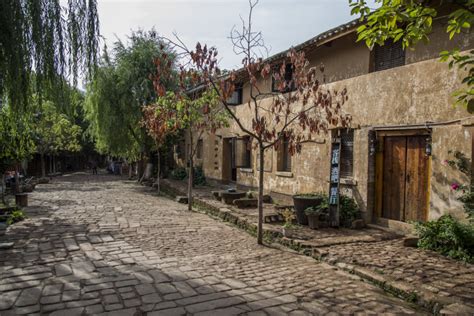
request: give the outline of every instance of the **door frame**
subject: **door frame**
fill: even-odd
[[[232,179],[233,175],[233,169],[235,169],[235,140],[234,142],[235,137],[224,137],[222,142],[223,146],[222,155],[222,169],[221,178],[223,183],[236,183],[237,179],[237,173],[235,174],[236,180]]]
[[[400,221],[395,220],[382,217],[383,199],[383,184],[384,162],[384,141],[385,137],[402,136],[422,136],[431,137],[432,133],[431,129],[425,128],[427,129],[387,129],[375,130],[376,149],[375,156],[375,198],[374,219],[376,222],[381,219],[386,220],[400,222]],[[427,162],[427,169],[428,177],[427,181],[426,204],[426,209],[425,220],[428,220],[429,216],[430,193],[431,191],[431,170],[432,156],[430,155]]]

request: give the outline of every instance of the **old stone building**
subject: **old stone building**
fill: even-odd
[[[342,192],[355,197],[367,221],[403,228],[403,222],[434,219],[445,213],[451,213],[463,218],[462,206],[450,188],[452,181],[466,183],[470,180],[466,175],[444,164],[445,160],[450,159],[450,153],[457,151],[472,161],[474,119],[469,109],[454,106],[452,93],[460,87],[463,74],[439,61],[439,52],[446,49],[459,48],[465,50],[472,48],[474,42],[471,34],[464,34],[451,41],[445,31],[445,25],[442,20],[436,20],[429,44],[421,43],[414,49],[403,50],[400,43],[391,43],[369,50],[363,42],[356,42],[357,22],[351,22],[321,34],[297,46],[296,50],[304,50],[311,65],[324,64],[327,86],[336,89],[347,89],[349,99],[343,110],[354,118],[350,129],[334,130],[329,134],[318,136],[318,143],[304,144],[301,154],[290,156],[283,145],[279,151],[267,150],[265,165],[265,191],[281,198],[295,194],[328,190],[331,137],[339,133],[342,140],[341,175]],[[199,143],[197,164],[202,166],[207,178],[224,183],[234,183],[241,186],[256,187],[258,178],[257,167],[257,151],[246,145],[248,140],[235,123],[228,128],[220,130],[214,135],[206,135]],[[244,105],[249,99],[249,85],[243,81],[242,88],[234,92],[235,113],[245,121],[252,116],[248,107]],[[285,57],[286,51],[269,58],[272,63],[278,64]],[[261,89],[272,90],[271,79],[259,82]],[[175,158],[183,158],[186,147],[182,145]]]

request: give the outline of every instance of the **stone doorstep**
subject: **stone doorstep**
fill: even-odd
[[[456,305],[456,308],[460,308],[464,310],[471,310],[471,307],[461,304],[453,298],[438,295],[425,289],[417,289],[405,282],[395,281],[388,277],[371,270],[362,267],[339,262],[336,259],[327,257],[327,252],[319,248],[330,246],[330,244],[323,245],[311,245],[311,243],[304,240],[290,239],[285,237],[278,231],[264,228],[264,232],[270,233],[278,238],[278,243],[284,246],[292,249],[296,249],[300,252],[317,260],[325,262],[340,269],[360,277],[379,287],[383,290],[407,301],[418,305],[436,314],[437,314],[444,308]],[[236,214],[227,208],[220,208],[211,205],[197,196],[193,201],[199,203],[201,207],[208,209],[205,213],[234,224],[242,228],[247,231],[251,228],[256,229],[256,224],[250,222],[245,218]],[[180,192],[175,188],[170,188],[169,192]],[[364,242],[373,242],[378,240],[374,239],[372,240],[367,240]],[[359,242],[362,240],[356,240],[348,243]],[[168,186],[167,184],[162,186]]]

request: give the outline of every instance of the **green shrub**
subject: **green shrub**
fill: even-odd
[[[353,198],[345,195],[340,195],[339,199],[340,207],[340,222],[341,226],[346,227],[351,227],[353,221],[361,218],[361,213],[359,208],[357,204]]]
[[[170,178],[176,180],[183,180],[187,177],[187,173],[186,169],[181,167],[176,167],[178,168],[173,169],[170,174]]]
[[[474,225],[470,224],[463,224],[450,215],[442,215],[439,219],[422,223],[416,223],[415,228],[419,236],[418,247],[435,251],[451,258],[471,263],[474,262]]]
[[[464,205],[463,204],[464,209],[468,216],[469,220],[474,221],[474,192],[472,187],[470,190],[465,192],[459,199]]]
[[[24,214],[22,210],[18,209],[10,213],[6,222],[8,224],[6,225],[11,225],[14,223],[19,222],[25,219],[26,219],[26,215]]]
[[[305,210],[305,214],[309,216],[314,215],[328,214],[329,204],[329,200],[327,195],[323,193],[321,193],[317,196],[322,198],[322,200],[320,204],[316,206],[313,206],[309,207]]]
[[[340,205],[340,225],[344,227],[351,227],[353,221],[361,218],[361,213],[359,208],[357,204],[353,198],[345,195],[340,195],[339,199]],[[306,215],[323,215],[329,214],[329,201],[328,196],[324,193],[312,193],[308,194],[302,194],[297,196],[305,196],[319,198],[323,198],[322,203],[317,206],[307,208],[305,211]]]
[[[193,184],[196,185],[204,185],[206,184],[206,180],[203,168],[200,166],[198,166],[194,168],[193,179]]]

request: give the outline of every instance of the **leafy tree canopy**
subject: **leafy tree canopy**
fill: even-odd
[[[153,140],[148,136],[146,128],[141,124],[144,118],[142,110],[143,106],[153,103],[156,98],[153,81],[156,71],[156,67],[154,63],[167,49],[153,30],[148,32],[140,31],[132,33],[127,44],[117,40],[112,50],[112,59],[105,53],[97,71],[87,87],[85,107],[86,117],[90,123],[88,132],[96,142],[96,148],[102,153],[106,153],[115,156],[127,158],[133,161],[137,161],[141,153],[147,154],[154,145]],[[168,87],[173,87],[173,80],[163,83]]]
[[[90,72],[94,67],[96,61],[99,32],[99,24],[96,0],[69,0],[65,5],[59,0],[1,0],[0,5],[0,95],[4,95],[14,112],[26,108],[33,92],[40,94],[47,90],[62,90],[65,86],[62,78],[72,78],[76,83],[79,72]],[[36,83],[32,85],[32,77],[34,73]]]

